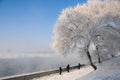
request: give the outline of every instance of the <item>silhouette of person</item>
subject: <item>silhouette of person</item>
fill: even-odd
[[[62,67],[59,67],[59,73],[61,76],[62,72]]]
[[[77,69],[80,69],[81,65],[79,62],[77,67],[79,68]]]
[[[68,63],[67,67],[67,71],[68,73],[70,69],[70,65]]]

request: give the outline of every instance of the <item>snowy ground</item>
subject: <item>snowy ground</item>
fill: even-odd
[[[79,70],[80,69],[75,69],[75,70],[68,72],[70,73],[64,72],[63,71],[62,75],[56,74],[54,74],[47,76],[35,79],[32,80],[74,80],[82,76],[84,76],[93,71],[93,68],[91,66],[87,66],[89,67],[82,68]]]
[[[120,80],[120,57],[116,57],[118,58],[114,58],[104,62],[99,65],[98,64],[98,69],[95,71],[91,73],[89,73],[89,74],[78,79],[76,80]]]
[[[120,57],[116,57],[118,58],[114,58],[107,61],[105,61],[99,65],[98,64],[98,68],[95,72],[92,68],[93,67],[87,66],[89,67],[85,67],[79,70],[78,69],[74,70],[69,73],[64,72],[62,75],[56,74],[54,74],[47,76],[35,79],[32,80],[120,80]]]

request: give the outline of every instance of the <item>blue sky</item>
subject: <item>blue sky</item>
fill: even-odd
[[[86,2],[86,0],[0,0],[0,51],[5,51],[9,50],[14,51],[50,51],[50,45],[53,41],[52,36],[53,38],[53,31],[54,25],[60,13],[63,9],[67,7],[74,6],[78,3],[82,4]]]

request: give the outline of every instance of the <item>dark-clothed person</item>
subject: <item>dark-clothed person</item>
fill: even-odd
[[[61,76],[62,72],[62,67],[59,67],[59,73]]]
[[[68,73],[70,69],[70,65],[68,63],[67,67],[67,71]]]
[[[77,69],[80,69],[81,65],[79,62],[77,67],[79,68]]]

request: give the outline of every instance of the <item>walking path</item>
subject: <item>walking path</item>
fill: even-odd
[[[69,72],[70,73],[66,72],[63,72],[62,75],[60,75],[57,73],[58,74],[53,74],[39,78],[35,78],[31,80],[76,80],[76,79],[86,75],[91,72],[94,71],[92,67],[90,66],[86,66],[88,67],[84,67],[79,70],[80,69],[75,69]]]

